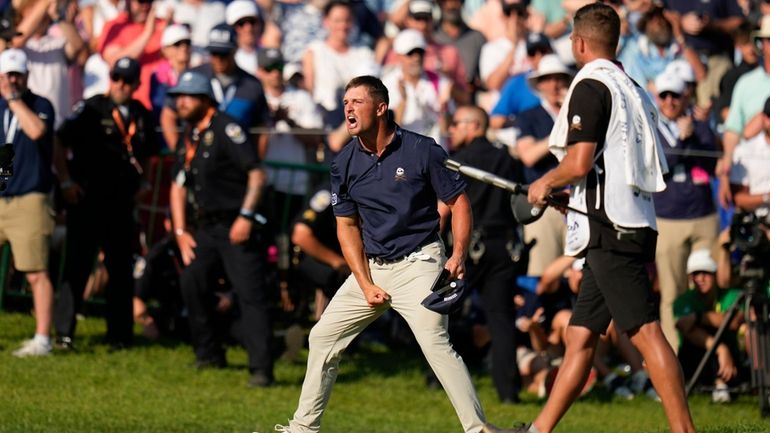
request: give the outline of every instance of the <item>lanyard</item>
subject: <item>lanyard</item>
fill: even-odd
[[[671,148],[676,147],[678,143],[675,131],[672,130],[672,127],[669,121],[663,119],[662,116],[659,116],[659,122],[658,120],[659,127],[659,131],[663,136],[668,143]]]
[[[11,112],[10,108],[6,108],[4,115],[3,124],[5,136],[5,142],[2,144],[13,144],[16,134],[19,129],[18,119],[16,114],[10,114]]]
[[[219,104],[219,111],[226,111],[228,106],[235,96],[236,86],[232,84],[224,91],[221,83],[216,78],[212,78],[211,81],[212,89],[216,100]]]
[[[184,166],[186,171],[190,171],[191,163],[197,151],[198,145],[200,141],[200,130],[196,127],[189,133],[185,134],[185,155]],[[211,120],[216,111],[215,109],[210,109],[198,125],[207,125],[202,129],[206,130],[210,126]]]
[[[136,123],[132,120],[129,124],[127,129],[123,118],[118,108],[114,107],[112,111],[112,116],[116,124],[116,126],[122,137],[127,150],[130,162],[139,174],[143,174],[143,170],[134,155],[132,143],[132,139],[136,132]]]

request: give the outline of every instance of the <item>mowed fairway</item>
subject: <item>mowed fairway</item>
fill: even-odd
[[[193,356],[189,346],[170,342],[150,343],[140,338],[135,349],[113,353],[97,340],[104,332],[103,319],[89,319],[79,322],[78,351],[39,359],[16,359],[10,354],[21,340],[28,337],[34,326],[33,319],[23,314],[0,312],[0,432],[37,433],[87,433],[96,432],[199,433],[272,432],[275,423],[285,423],[295,409],[305,366],[279,361],[276,366],[277,385],[269,389],[247,389],[246,355],[242,349],[230,349],[228,355],[231,367],[225,370],[198,372],[192,366]],[[377,350],[364,346],[343,360],[339,377],[323,425],[324,433],[458,433],[462,431],[452,408],[442,390],[427,390],[424,385],[422,359],[417,352]],[[575,405],[556,431],[567,433],[634,433],[667,431],[661,404],[639,397],[631,402],[616,401],[596,392]],[[690,399],[696,425],[700,432],[723,433],[770,432],[770,421],[759,418],[756,398],[744,395],[731,405],[714,406],[706,395]],[[505,406],[498,403],[489,376],[474,371],[474,379],[489,420],[499,426],[509,426],[517,420],[530,420],[543,404],[532,397],[526,397],[523,405]]]

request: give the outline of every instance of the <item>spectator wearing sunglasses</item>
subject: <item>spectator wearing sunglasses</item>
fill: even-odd
[[[716,162],[714,158],[684,155],[688,151],[712,152],[716,150],[716,138],[708,123],[695,119],[687,99],[683,97],[685,82],[674,74],[664,72],[655,79],[656,101],[660,113],[658,129],[670,172],[663,176],[667,189],[654,195],[655,207],[659,232],[656,257],[661,296],[660,309],[661,326],[668,340],[674,348],[680,347],[672,308],[675,299],[687,290],[686,260],[691,251],[711,248],[718,234],[718,219],[710,185],[710,176],[714,171]]]
[[[226,23],[235,30],[237,49],[235,56],[236,64],[242,69],[252,75],[257,76],[258,60],[257,52],[261,45],[261,37],[264,30],[264,23],[261,17],[256,3],[252,0],[235,0],[226,7]]]
[[[178,140],[178,126],[173,110],[165,106],[167,91],[177,84],[178,78],[190,65],[191,55],[191,33],[185,25],[174,24],[169,26],[165,29],[161,40],[162,52],[164,59],[154,70],[151,77],[150,92],[153,116],[161,126],[163,138],[167,147],[173,150]]]

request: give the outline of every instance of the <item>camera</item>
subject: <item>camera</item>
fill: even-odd
[[[738,213],[734,214],[730,229],[731,249],[742,255],[738,272],[739,277],[746,283],[749,289],[766,287],[770,278],[770,242],[765,231],[770,230],[770,214],[765,210],[759,210],[754,212]]]
[[[3,145],[0,149],[0,191],[4,191],[7,185],[7,181],[13,174],[13,160],[15,155],[12,144],[8,143]]]

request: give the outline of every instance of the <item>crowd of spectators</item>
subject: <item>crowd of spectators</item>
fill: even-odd
[[[131,87],[134,99],[146,109],[147,143],[140,148],[162,155],[177,151],[183,123],[168,92],[185,70],[195,70],[210,78],[218,109],[231,115],[248,133],[262,159],[284,165],[268,167],[269,190],[261,207],[279,233],[265,249],[271,254],[278,310],[297,311],[303,293],[310,293],[318,315],[347,269],[335,241],[324,175],[296,167],[327,163],[351,140],[345,128],[341,97],[346,82],[359,75],[378,75],[388,88],[393,119],[403,127],[431,137],[452,154],[452,116],[460,106],[475,104],[490,114],[489,135],[521,169],[523,183],[533,182],[557,163],[548,150],[548,137],[576,69],[570,48],[571,16],[586,0],[4,0],[0,2],[0,113],[4,145],[14,146],[18,163],[34,164],[36,182],[12,179],[1,195],[9,199],[28,195],[56,198],[59,203],[76,201],[79,190],[65,174],[67,164],[77,164],[78,137],[92,132],[75,126],[85,100],[114,92],[122,83]],[[740,283],[730,278],[729,229],[731,212],[770,210],[770,0],[605,0],[620,13],[623,28],[617,56],[627,74],[649,93],[659,110],[659,132],[668,164],[667,189],[655,196],[659,232],[656,265],[649,270],[655,280],[664,333],[690,372],[700,350],[709,348],[726,302],[720,288],[737,288]],[[549,208],[538,222],[520,230],[528,261],[516,287],[511,287],[520,347],[518,364],[525,388],[544,395],[564,347],[562,335],[582,265],[562,256],[565,221],[560,213]],[[106,254],[136,257],[134,316],[152,338],[170,327],[183,327],[185,308],[177,294],[180,262],[171,227],[160,247],[146,244],[147,233],[120,242],[125,251],[110,251]],[[80,295],[84,288],[53,288],[39,247],[54,232],[47,228],[35,245],[8,224],[7,212],[49,212],[43,201],[30,208],[0,206],[0,240],[10,240],[17,270],[25,272],[35,298],[36,336],[15,353],[20,356],[51,354],[52,291]],[[604,358],[597,359],[596,370],[605,385],[623,399],[642,393],[655,397],[637,355],[618,333],[608,332],[607,342],[627,370],[609,368]],[[715,385],[714,401],[729,402],[728,386],[741,379],[743,323],[730,324],[737,337],[717,348],[717,364],[705,382]],[[223,279],[216,301],[220,311],[230,310],[233,295]],[[146,306],[151,297],[164,304],[164,320],[154,320]],[[479,330],[469,346],[480,351],[490,340]],[[125,58],[136,60],[138,80],[126,71]],[[169,179],[161,177],[154,192],[167,195]],[[59,222],[74,217],[61,206],[54,206]],[[89,165],[101,162],[82,148]],[[29,176],[23,167],[16,167],[14,177]],[[475,317],[472,325],[484,329],[484,319]],[[21,146],[40,146],[33,156]],[[54,148],[59,149],[57,168],[53,168]],[[69,251],[82,240],[69,238]],[[31,112],[44,122],[29,121]],[[87,234],[93,223],[79,227]],[[59,345],[72,349],[71,339]],[[288,270],[300,269],[301,279]],[[105,182],[103,196],[111,195]],[[80,308],[80,298],[69,306]],[[86,285],[84,275],[75,284]]]

